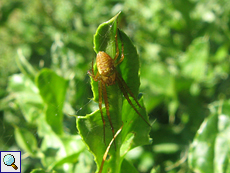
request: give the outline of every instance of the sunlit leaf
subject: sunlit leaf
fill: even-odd
[[[37,145],[37,141],[33,134],[29,131],[28,130],[16,127],[15,130],[15,136],[17,143],[24,151],[28,152],[30,156],[35,157],[38,151]]]
[[[105,162],[103,172],[113,171],[114,172],[120,172],[121,166],[125,153],[132,148],[141,145],[150,144],[148,135],[150,128],[146,122],[141,118],[123,97],[117,84],[107,87],[108,99],[109,100],[110,114],[115,131],[117,131],[123,123],[123,128],[121,132],[117,137],[113,145],[111,146],[108,158]],[[103,126],[100,111],[98,110],[84,117],[78,117],[77,126],[82,137],[92,153],[94,154],[98,168],[99,168],[105,151],[109,143],[113,137],[108,118],[104,108],[103,111],[103,115],[106,122],[106,127],[105,132],[106,144],[104,143]],[[124,43],[124,53],[125,57],[123,62],[116,67],[118,72],[119,72],[135,96],[138,97],[140,81],[139,80],[139,59],[135,48],[129,38],[120,30],[120,36],[118,32],[120,55],[121,53],[121,43]],[[95,49],[96,53],[99,51],[105,51],[112,57],[114,57],[116,52],[115,45],[115,38],[117,25],[116,24],[118,15],[99,26],[94,38]],[[120,155],[120,148],[127,140],[126,136],[130,134],[134,134],[134,137],[130,143],[121,149],[125,148],[128,150]],[[94,95],[94,100],[98,102],[98,83],[92,79],[92,88]],[[145,109],[139,109],[137,108],[141,115],[146,119],[148,119]],[[143,108],[144,107],[142,99],[138,100]],[[133,99],[129,99],[135,103]],[[95,73],[97,72],[95,67]],[[116,150],[114,149],[116,144]]]
[[[57,134],[62,134],[63,132],[62,122],[63,116],[62,110],[64,103],[66,91],[68,85],[68,81],[61,77],[57,75],[54,71],[47,69],[43,69],[38,75],[36,79],[36,82],[40,92],[40,94],[47,105],[46,114],[46,119],[48,123]]]
[[[229,163],[230,155],[230,102],[225,101],[222,105],[221,102],[218,107],[215,111],[214,114],[209,116],[202,124],[190,148],[189,159],[189,163],[192,169],[197,172],[204,173],[208,172],[213,173],[223,173],[230,172],[230,161]],[[211,106],[214,108],[214,105]],[[222,110],[221,112],[218,110]]]

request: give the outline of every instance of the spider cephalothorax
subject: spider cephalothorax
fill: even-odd
[[[115,66],[114,61],[108,54],[102,51],[100,51],[97,55],[96,61],[98,70],[99,74],[98,72],[100,78],[107,84],[107,86],[115,84],[116,80]]]

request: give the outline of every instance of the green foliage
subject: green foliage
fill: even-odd
[[[37,132],[32,132],[27,127],[23,127],[23,121],[20,120],[13,116],[15,127],[14,135],[18,146],[32,158],[40,159],[42,163],[43,167],[45,167],[46,171],[63,169],[64,164],[69,164],[69,171],[73,169],[71,165],[77,161],[80,154],[85,148],[85,147],[78,135],[63,134],[63,114],[62,110],[63,108],[68,81],[62,77],[57,75],[55,72],[49,69],[43,69],[35,75],[35,79],[31,81],[30,74],[16,74],[10,77],[8,89],[12,95],[8,97],[13,97],[21,110],[24,118],[27,123],[37,128]],[[26,61],[23,59],[18,62]],[[37,133],[38,137],[34,136]],[[37,166],[42,167],[38,164]]]
[[[123,125],[122,131],[118,136],[110,149],[109,155],[110,159],[105,161],[103,172],[113,171],[114,172],[120,172],[120,170],[126,170],[120,165],[125,165],[122,162],[126,153],[134,147],[142,145],[149,144],[149,138],[148,133],[150,129],[147,123],[143,121],[139,115],[135,111],[128,103],[127,101],[122,101],[122,94],[117,84],[112,86],[106,87],[109,93],[108,98],[110,110],[110,114],[115,131],[116,131]],[[78,117],[77,124],[80,134],[90,150],[94,154],[97,165],[99,171],[103,156],[109,143],[113,137],[105,109],[103,109],[103,115],[106,122],[106,135],[105,133],[106,144],[104,143],[103,124],[100,111],[98,110],[84,117]],[[115,68],[121,72],[122,78],[124,75],[126,81],[131,88],[134,95],[138,95],[139,79],[138,73],[139,69],[139,59],[135,48],[127,36],[122,31],[117,31],[121,33],[118,42],[122,42],[125,50],[124,54],[126,55],[122,63]],[[97,54],[100,51],[106,51],[111,57],[115,57],[116,52],[115,37],[117,30],[116,22],[119,14],[110,20],[100,25],[94,37],[94,47]],[[94,96],[94,100],[98,100],[98,91],[97,82],[91,79]],[[146,113],[144,109],[139,109],[141,115],[145,115],[144,118],[147,119]],[[143,103],[141,98],[141,106],[144,107]],[[132,172],[131,170],[126,172]]]
[[[191,167],[195,170],[199,172],[211,172],[226,173],[230,172],[230,165],[229,161],[230,157],[230,137],[229,139],[230,131],[230,105],[228,100],[223,102],[217,102],[209,106],[212,111],[212,115],[211,115],[203,122],[196,136],[190,149],[189,158],[189,163]]]
[[[61,77],[59,77],[56,73],[52,71],[47,69],[43,69],[37,76],[36,81],[36,83],[40,92],[40,94],[47,106],[45,114],[46,120],[49,125],[50,125],[54,132],[58,134],[62,134],[63,133],[62,124],[63,119],[63,115],[62,111],[64,103],[63,100],[65,100],[66,88],[67,90],[68,83],[66,80]]]
[[[229,23],[230,3],[226,0],[181,0],[173,1],[151,0],[145,1],[135,0],[117,1],[67,0],[40,0],[36,1],[20,0],[1,0],[0,13],[0,113],[0,150],[22,150],[23,156],[22,167],[24,172],[90,172],[95,172],[97,168],[92,155],[88,150],[78,133],[75,117],[69,115],[77,114],[78,120],[83,122],[82,126],[97,136],[100,145],[98,151],[101,157],[106,146],[102,142],[103,130],[98,130],[102,123],[98,106],[98,83],[91,80],[92,90],[87,72],[91,66],[91,62],[97,52],[103,49],[113,57],[115,52],[114,41],[116,22],[112,22],[112,26],[104,24],[97,30],[98,25],[120,12],[117,26],[125,32],[121,32],[122,40],[125,44],[125,61],[116,67],[136,97],[141,91],[143,96],[139,100],[145,107],[151,122],[155,121],[150,132],[150,136],[153,140],[151,145],[141,146],[144,142],[132,133],[133,129],[138,131],[143,130],[143,134],[148,134],[142,124],[143,120],[138,118],[140,125],[138,129],[124,126],[116,141],[121,152],[118,156],[123,172],[130,168],[134,172],[167,172],[171,173],[204,172],[229,172],[229,110],[229,90],[230,86],[229,69],[230,32]],[[128,122],[132,119],[133,111],[119,91],[110,107],[114,115],[117,111],[119,116],[113,116],[116,130],[120,128],[126,116]],[[111,139],[111,131],[107,120],[106,125],[107,146]],[[122,156],[131,141],[133,146],[138,146]],[[112,96],[118,87],[114,86],[108,89]],[[136,48],[140,58],[133,61],[132,57],[136,57]],[[113,143],[109,155],[115,154]],[[91,127],[84,126],[86,122],[93,123]],[[94,40],[94,53],[93,48],[93,34],[97,31]],[[89,143],[91,138],[86,137],[84,141]],[[119,48],[121,48],[121,41],[119,37]],[[105,161],[105,168],[110,164]],[[99,156],[96,160],[100,164]],[[128,145],[123,145],[126,140]]]

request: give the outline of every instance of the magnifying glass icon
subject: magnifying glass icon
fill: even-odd
[[[15,164],[15,159],[13,155],[9,154],[8,154],[4,156],[3,160],[4,164],[8,166],[12,166],[16,171],[18,168]]]

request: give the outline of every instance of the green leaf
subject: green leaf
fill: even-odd
[[[189,156],[189,164],[196,172],[207,173],[205,172],[216,173],[223,173],[230,172],[230,161],[229,163],[230,157],[230,101],[222,103],[224,104],[219,104],[218,108],[214,111],[213,115],[209,116],[202,124],[196,136],[190,149]],[[215,107],[212,105],[213,109]]]
[[[124,159],[121,166],[121,173],[128,173],[126,172],[138,173],[138,172],[132,164],[125,159]]]
[[[78,157],[81,152],[85,149],[85,146],[81,139],[79,135],[73,135],[71,136],[65,136],[61,138],[62,143],[65,151],[66,153],[65,157],[64,157],[56,162],[54,166],[55,167],[57,167],[66,163],[76,163],[78,161]]]
[[[32,133],[26,129],[22,129],[22,128],[15,127],[15,133],[14,131],[16,142],[17,140],[17,144],[25,151],[31,155],[29,156],[35,157],[37,153],[38,149],[37,147],[37,143],[36,139]]]
[[[33,169],[30,173],[46,173],[46,171],[41,168],[37,169]]]
[[[68,165],[68,170],[72,170],[73,163],[75,163],[78,161],[78,157],[81,152],[85,149],[85,146],[81,139],[79,135],[66,135],[62,137],[58,136],[53,132],[53,134],[51,133],[46,135],[42,143],[41,149],[44,153],[45,155],[46,156],[42,158],[42,162],[45,167],[47,167],[47,170],[51,170],[61,168],[61,166],[64,170],[65,165]],[[67,172],[67,167],[66,170]]]
[[[203,80],[206,74],[207,62],[209,55],[209,40],[205,37],[195,38],[194,40],[191,44],[186,52],[186,54],[181,58],[181,62],[182,74],[193,79],[197,81]]]
[[[78,160],[79,154],[86,148],[85,145],[81,139],[80,135],[72,135],[66,134],[62,136],[58,135],[55,133],[49,128],[43,138],[40,148],[42,152],[42,155],[40,156],[42,164],[47,170],[51,170],[64,169],[68,172],[73,169],[73,164],[75,164]]]
[[[150,144],[148,135],[150,128],[146,122],[140,117],[124,98],[117,83],[114,85],[106,86],[108,96],[110,116],[111,116],[112,123],[116,132],[123,124],[123,128],[120,134],[118,135],[110,149],[107,159],[104,164],[103,172],[120,172],[122,162],[125,155],[131,148],[141,145]],[[103,108],[103,115],[106,122],[105,133],[105,142],[104,144],[103,125],[100,111],[98,110],[84,117],[78,117],[77,122],[77,127],[82,137],[89,149],[94,154],[98,169],[99,168],[104,154],[109,143],[113,137],[108,118],[106,114],[105,108]],[[139,92],[139,87],[140,83],[139,76],[139,58],[136,50],[130,39],[121,31],[117,32],[120,56],[121,54],[121,43],[124,43],[124,60],[115,68],[120,74],[129,87],[134,96],[137,97]],[[118,14],[115,17],[99,26],[94,37],[95,52],[104,51],[114,59],[116,52],[115,38],[117,26],[116,25]],[[92,89],[95,101],[98,101],[98,83],[91,79]],[[148,119],[145,109],[140,109],[136,104],[132,98],[130,98],[131,101],[147,121]],[[144,107],[142,97],[139,101],[142,107]],[[96,66],[94,66],[95,75],[97,71]]]
[[[68,81],[61,77],[51,70],[47,69],[43,69],[38,75],[36,79],[36,83],[39,89],[41,95],[43,99],[47,106],[46,111],[46,119],[48,123],[57,134],[62,134],[63,132],[62,122],[63,116],[62,110],[64,103],[66,91],[68,85]]]
[[[37,168],[39,169],[34,169],[29,173],[56,173],[56,171],[49,171],[49,172],[45,170],[41,169],[43,168]]]
[[[34,68],[32,66],[27,60],[24,56],[21,49],[18,49],[18,56],[16,58],[16,62],[18,67],[21,71],[23,74],[28,76],[32,79],[34,79],[36,74],[36,72]]]
[[[8,90],[12,93],[11,96],[15,97],[20,107],[24,117],[25,118],[27,122],[35,124],[38,117],[40,117],[43,111],[43,102],[41,96],[39,95],[37,86],[34,83],[28,76],[21,74],[15,74],[9,78],[9,81]]]

